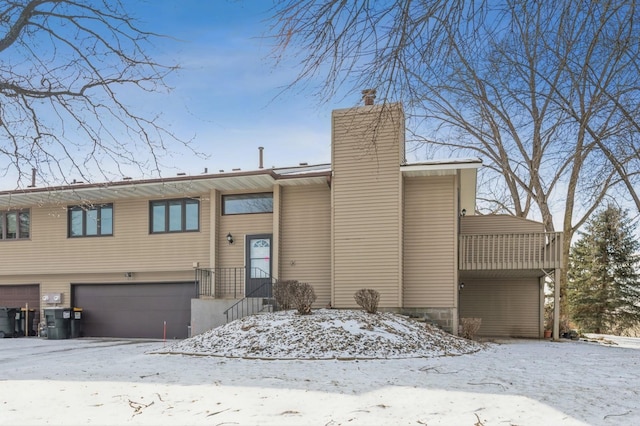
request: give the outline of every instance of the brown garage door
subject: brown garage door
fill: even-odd
[[[189,321],[191,300],[195,295],[195,286],[193,282],[179,282],[181,283],[109,284],[72,284],[73,305],[83,309],[82,326],[82,335],[89,337],[160,338],[164,338],[164,329],[166,323],[166,339],[187,338]]]
[[[540,296],[538,278],[530,279],[509,279],[465,280],[465,286],[460,292],[460,318],[468,317],[483,318],[479,334],[485,336],[498,336],[540,338]]]
[[[40,311],[40,292],[38,284],[31,284],[27,285],[0,285],[0,307],[20,308],[24,308],[28,302],[29,309],[35,309],[34,316],[30,321],[32,326],[32,330],[37,330],[37,325],[39,321]]]

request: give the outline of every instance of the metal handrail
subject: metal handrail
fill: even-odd
[[[270,276],[265,271],[255,268],[262,273],[267,281],[263,283],[254,289],[242,299],[240,300],[223,312],[227,323],[236,319],[268,310],[270,312],[277,311],[278,307],[273,296],[273,284],[277,283],[277,278]]]
[[[277,311],[277,305],[271,291],[269,291],[269,296],[261,296],[255,297],[255,294],[259,294],[264,291],[266,286],[269,286],[269,290],[271,290],[272,282],[265,282],[254,290],[244,298],[240,300],[223,312],[227,323],[240,318],[258,313],[267,311],[270,312]]]
[[[246,268],[242,267],[232,267],[228,268],[195,268],[195,279],[197,287],[198,298],[204,296],[219,298],[238,298],[244,296],[244,285]]]
[[[265,271],[259,268],[231,267],[229,268],[195,268],[195,279],[198,297],[213,297],[219,299],[227,298],[240,299],[229,308],[223,312],[228,322],[242,317],[260,312],[278,310],[273,296],[272,287],[278,280]],[[245,280],[247,276],[266,280],[262,283],[245,295]]]

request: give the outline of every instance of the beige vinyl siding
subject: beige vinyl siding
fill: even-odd
[[[167,282],[192,281],[195,280],[195,274],[192,268],[191,270],[181,271],[162,272],[158,271],[154,272],[134,272],[131,278],[125,278],[123,274],[89,274],[61,275],[65,280],[72,284],[79,283],[85,284],[98,283],[103,283],[116,284],[120,283],[127,284],[144,283]]]
[[[540,338],[540,291],[538,278],[515,279],[465,279],[465,285],[460,294],[460,318],[482,318],[482,324],[478,334],[485,336],[499,336]]]
[[[67,238],[67,212],[65,207],[57,206],[31,207],[31,240],[0,241],[0,253],[3,259],[3,274],[21,274],[27,272],[31,274],[82,273],[138,271],[160,271],[191,270],[194,262],[208,263],[210,223],[208,219],[209,211],[208,197],[202,196],[200,205],[200,231],[168,234],[149,234],[149,200],[120,200],[113,203],[114,211],[113,236],[97,237]]]
[[[314,307],[325,307],[331,300],[331,241],[330,236],[331,224],[330,191],[326,184],[301,187],[285,187],[282,191],[281,239],[280,244],[280,279],[288,280],[293,279],[311,284],[314,288],[317,298]]]
[[[333,112],[333,157],[332,198],[333,220],[332,230],[333,234],[333,300],[336,307],[356,307],[353,296],[356,291],[362,288],[373,288],[381,293],[380,307],[399,307],[401,303],[401,228],[402,224],[401,205],[402,199],[400,165],[402,160],[403,142],[402,110],[398,105],[387,108],[373,106]]]
[[[404,203],[405,207],[404,216],[404,307],[410,308],[423,307],[455,307],[455,294],[457,287],[455,280],[456,274],[456,223],[455,176],[433,177],[406,178],[404,187],[405,195]]]
[[[544,232],[544,225],[541,223],[509,215],[480,215],[470,216],[468,215],[460,219],[460,234],[498,234],[523,233]]]
[[[110,273],[93,273],[89,272],[77,273],[55,273],[40,275],[29,273],[23,275],[5,276],[4,274],[0,280],[0,285],[5,284],[11,284],[15,285],[26,284],[40,284],[40,294],[53,293],[61,293],[63,297],[61,306],[66,307],[71,307],[71,284],[78,283],[94,283],[98,284],[102,283],[119,284],[153,283],[168,282],[181,282],[194,280],[194,273],[192,268],[180,271],[134,272],[131,270],[126,270]],[[124,272],[133,272],[133,276],[125,279]],[[41,308],[52,306],[42,303]]]
[[[258,213],[252,214],[224,215],[220,217],[220,225],[218,235],[218,249],[219,247],[217,266],[222,268],[239,267],[245,266],[245,236],[257,234],[272,234],[273,226],[273,213]],[[234,239],[234,244],[228,244],[226,236],[230,232]]]

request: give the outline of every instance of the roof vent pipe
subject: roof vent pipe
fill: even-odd
[[[32,188],[36,186],[36,174],[37,170],[36,168],[32,168],[31,185],[28,187],[32,187]]]
[[[259,169],[263,169],[263,153],[264,147],[258,147],[259,151]]]
[[[376,96],[376,89],[366,89],[362,91],[362,97],[364,101],[364,105],[370,106],[369,105],[374,105],[374,100]]]

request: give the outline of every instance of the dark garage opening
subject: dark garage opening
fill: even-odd
[[[35,310],[29,314],[34,316],[29,318],[31,325],[31,330],[37,330],[40,316],[40,290],[38,284],[29,284],[25,285],[0,285],[0,307],[19,308],[17,309],[25,308],[28,303],[29,310]]]
[[[187,337],[191,314],[191,299],[196,297],[195,283],[191,282],[155,283],[93,284],[72,284],[72,294],[73,306],[83,308],[83,336],[88,337],[155,338],[160,340],[164,337],[166,321],[166,339],[181,339]]]

